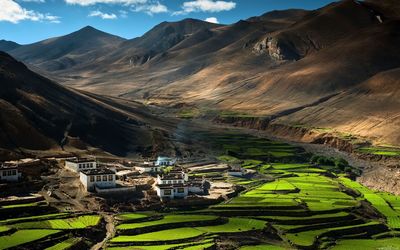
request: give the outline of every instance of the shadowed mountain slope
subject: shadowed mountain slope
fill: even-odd
[[[4,51],[5,52],[10,51],[17,48],[21,46],[20,44],[10,41],[4,40],[0,40],[0,51]]]
[[[60,145],[70,146],[72,140],[83,147],[95,147],[117,155],[125,155],[131,152],[151,152],[153,145],[158,145],[154,138],[155,134],[153,129],[147,124],[152,123],[161,130],[168,125],[145,113],[146,109],[140,104],[131,102],[126,110],[119,102],[102,97],[98,98],[94,95],[89,96],[66,88],[32,72],[23,64],[16,61],[6,53],[0,51],[0,148],[11,149],[17,149],[21,148],[37,150],[52,149],[60,149]]]
[[[23,46],[8,52],[16,58],[30,64],[32,64],[41,69],[51,71],[55,71],[74,67],[75,65],[90,62],[107,52],[116,48],[124,39],[98,30],[90,26],[87,26],[82,29],[67,35],[60,37],[52,38],[39,42]]]

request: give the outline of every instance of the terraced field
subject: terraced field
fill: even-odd
[[[97,215],[59,213],[54,209],[50,207],[44,202],[40,202],[36,204],[32,203],[2,206],[0,216],[0,249],[16,248],[35,249],[49,249],[58,250],[67,249],[80,244],[80,247],[89,246],[91,240],[97,241],[96,237],[92,237],[84,238],[83,235],[97,234],[101,238],[104,233],[98,227],[102,218]]]
[[[229,164],[241,164],[243,168],[255,170],[260,174],[244,178],[224,177],[228,181],[246,187],[246,191],[231,199],[203,210],[193,211],[180,211],[173,214],[153,214],[144,218],[143,215],[128,215],[137,220],[120,220],[116,237],[108,243],[110,249],[213,249],[229,243],[229,247],[224,249],[342,249],[353,249],[355,244],[364,250],[375,249],[399,249],[400,245],[399,238],[400,198],[390,194],[373,191],[348,178],[348,174],[353,175],[359,171],[336,163],[344,163],[339,159],[330,159],[326,162],[333,164],[311,164],[310,156],[301,149],[279,143],[232,133],[228,135],[210,137],[215,140],[214,144],[220,147],[222,154],[218,159]],[[289,154],[276,154],[283,151]]]
[[[207,135],[207,140],[211,141],[220,161],[229,164],[239,165],[254,172],[242,178],[229,176],[221,172],[195,173],[220,182],[226,181],[243,187],[240,194],[221,203],[201,210],[162,210],[115,214],[115,236],[107,241],[106,248],[116,250],[142,250],[184,249],[188,250],[215,249],[267,250],[294,249],[400,249],[400,197],[371,190],[351,179],[359,170],[351,168],[341,159],[330,159],[319,158],[318,162],[314,161],[313,156],[294,146],[231,132],[223,135]],[[41,202],[4,206],[0,208],[0,249],[33,246],[32,249],[85,249],[104,238],[104,226],[100,216],[93,214],[81,214],[61,213]]]

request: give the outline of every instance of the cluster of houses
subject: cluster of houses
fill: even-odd
[[[207,194],[210,187],[210,183],[203,179],[188,178],[189,176],[185,170],[176,166],[176,159],[165,157],[158,157],[157,160],[150,162],[146,162],[134,167],[141,174],[152,174],[157,176],[155,188],[157,193],[161,200],[166,199],[185,198],[190,194]],[[74,158],[65,160],[65,167],[70,170],[79,173],[80,177],[80,181],[85,189],[90,192],[94,191],[99,192],[103,190],[112,190],[121,189],[121,187],[117,187],[117,176],[119,176],[115,168],[113,168],[97,163],[96,159],[86,158]],[[163,171],[168,168],[168,171]]]
[[[190,194],[201,194],[199,195],[207,194],[210,187],[210,183],[204,179],[200,179],[190,178],[187,172],[181,168],[175,167],[169,172],[165,174],[159,174],[157,177],[156,187],[157,195],[162,199],[186,198]]]

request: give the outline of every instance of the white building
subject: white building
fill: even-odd
[[[0,179],[1,181],[12,182],[17,182],[21,177],[21,173],[19,173],[18,169],[18,165],[0,165]]]
[[[189,192],[189,188],[187,183],[188,181],[188,175],[182,170],[173,170],[168,174],[157,177],[157,182],[156,187],[157,195],[162,199],[186,198]]]
[[[156,161],[155,164],[155,166],[174,166],[176,164],[176,160],[175,158],[163,157],[159,156]]]
[[[115,188],[116,186],[116,175],[115,171],[112,170],[107,168],[99,168],[95,169],[83,170],[80,173],[80,180],[83,185],[87,191],[94,191],[96,186],[97,187],[103,189],[111,188]]]
[[[84,170],[96,169],[97,165],[96,161],[95,159],[81,158],[76,158],[72,159],[69,159],[65,160],[65,167],[75,172],[80,172]]]
[[[155,163],[146,163],[139,166],[137,166],[134,168],[142,174],[145,173],[154,173],[161,172],[163,166],[157,166],[153,164]]]

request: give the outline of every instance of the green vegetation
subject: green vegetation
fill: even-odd
[[[203,232],[199,230],[192,228],[179,228],[175,229],[165,230],[143,234],[131,236],[124,235],[118,236],[112,239],[110,242],[114,243],[129,242],[136,242],[159,241],[166,241],[184,239],[197,237],[203,234]]]
[[[247,246],[244,246],[239,249],[241,250],[283,250],[287,249],[279,246],[269,245],[264,244],[264,245]]]
[[[201,250],[207,247],[211,247],[214,244],[213,239],[202,240],[204,241],[186,243],[172,244],[157,245],[139,246],[133,246],[113,247],[109,247],[106,249],[113,250],[164,250],[177,248],[182,249],[197,249]]]
[[[151,221],[136,223],[122,224],[117,226],[117,229],[120,230],[135,229],[145,227],[161,225],[175,223],[195,222],[202,221],[207,221],[214,220],[218,218],[217,216],[205,215],[166,215],[163,219],[159,220]]]
[[[36,216],[32,216],[17,218],[9,219],[0,221],[0,224],[8,224],[20,222],[26,221],[37,220],[41,220],[54,218],[61,217],[68,215],[68,213],[56,213],[54,214],[49,214]]]
[[[67,249],[73,246],[82,240],[86,244],[90,244],[92,237],[83,230],[94,231],[98,230],[95,226],[99,224],[101,217],[97,215],[80,215],[69,213],[52,213],[44,214],[47,212],[54,212],[55,210],[42,202],[41,204],[37,203],[28,203],[18,204],[18,206],[11,205],[6,209],[10,209],[10,214],[17,213],[20,217],[8,219],[0,221],[0,249],[17,248],[29,248],[30,244],[36,249],[41,244],[46,244],[43,246],[49,246],[54,241],[54,245],[48,249]],[[39,211],[42,215],[33,215]],[[24,211],[20,213],[20,208],[23,208]],[[12,209],[19,208],[16,212]],[[67,235],[69,239],[65,240]],[[60,242],[61,239],[65,241]],[[4,216],[3,218],[8,218]]]
[[[339,241],[337,245],[336,246],[331,249],[333,250],[346,250],[350,249],[355,250],[374,250],[378,249],[387,250],[399,250],[400,248],[400,238],[386,238],[388,239],[371,240],[367,239],[349,240],[345,240]]]
[[[32,207],[36,206],[45,205],[45,203],[41,202],[35,202],[33,203],[25,203],[21,204],[9,205],[1,206],[0,210],[1,209],[8,209],[12,208],[27,207]]]
[[[362,185],[358,183],[342,177],[340,179],[344,185],[348,187],[356,190],[361,193],[364,198],[369,202],[382,214],[386,217],[389,228],[390,227],[393,229],[400,229],[400,210],[396,209],[397,202],[397,198],[393,198],[393,196],[373,191]],[[394,207],[391,206],[390,202],[393,202]]]
[[[394,156],[400,156],[400,150],[399,148],[391,147],[363,147],[356,150],[359,151],[359,152],[369,154],[376,155],[393,157]]]
[[[0,237],[0,249],[5,249],[17,246],[34,241],[44,238],[59,232],[61,232],[57,230],[20,230],[10,235]]]
[[[10,230],[10,228],[6,226],[0,226],[0,233],[5,232],[9,230]]]
[[[266,223],[262,221],[252,219],[242,218],[230,218],[228,223],[221,225],[215,226],[201,227],[195,228],[198,230],[202,231],[206,233],[229,233],[242,232],[254,230],[260,230],[264,228]]]
[[[79,238],[70,238],[51,247],[44,249],[47,250],[62,250],[69,249],[81,241],[81,239]]]
[[[141,213],[127,213],[125,214],[120,214],[116,216],[116,219],[124,221],[129,220],[135,220],[140,219],[147,218],[149,215]]]
[[[48,220],[36,222],[30,222],[20,223],[12,225],[12,227],[19,229],[29,229],[33,228],[38,229],[42,228],[45,229],[83,229],[88,227],[95,226],[100,222],[100,216],[96,215],[84,215],[86,216],[81,216],[74,218],[60,219]]]

